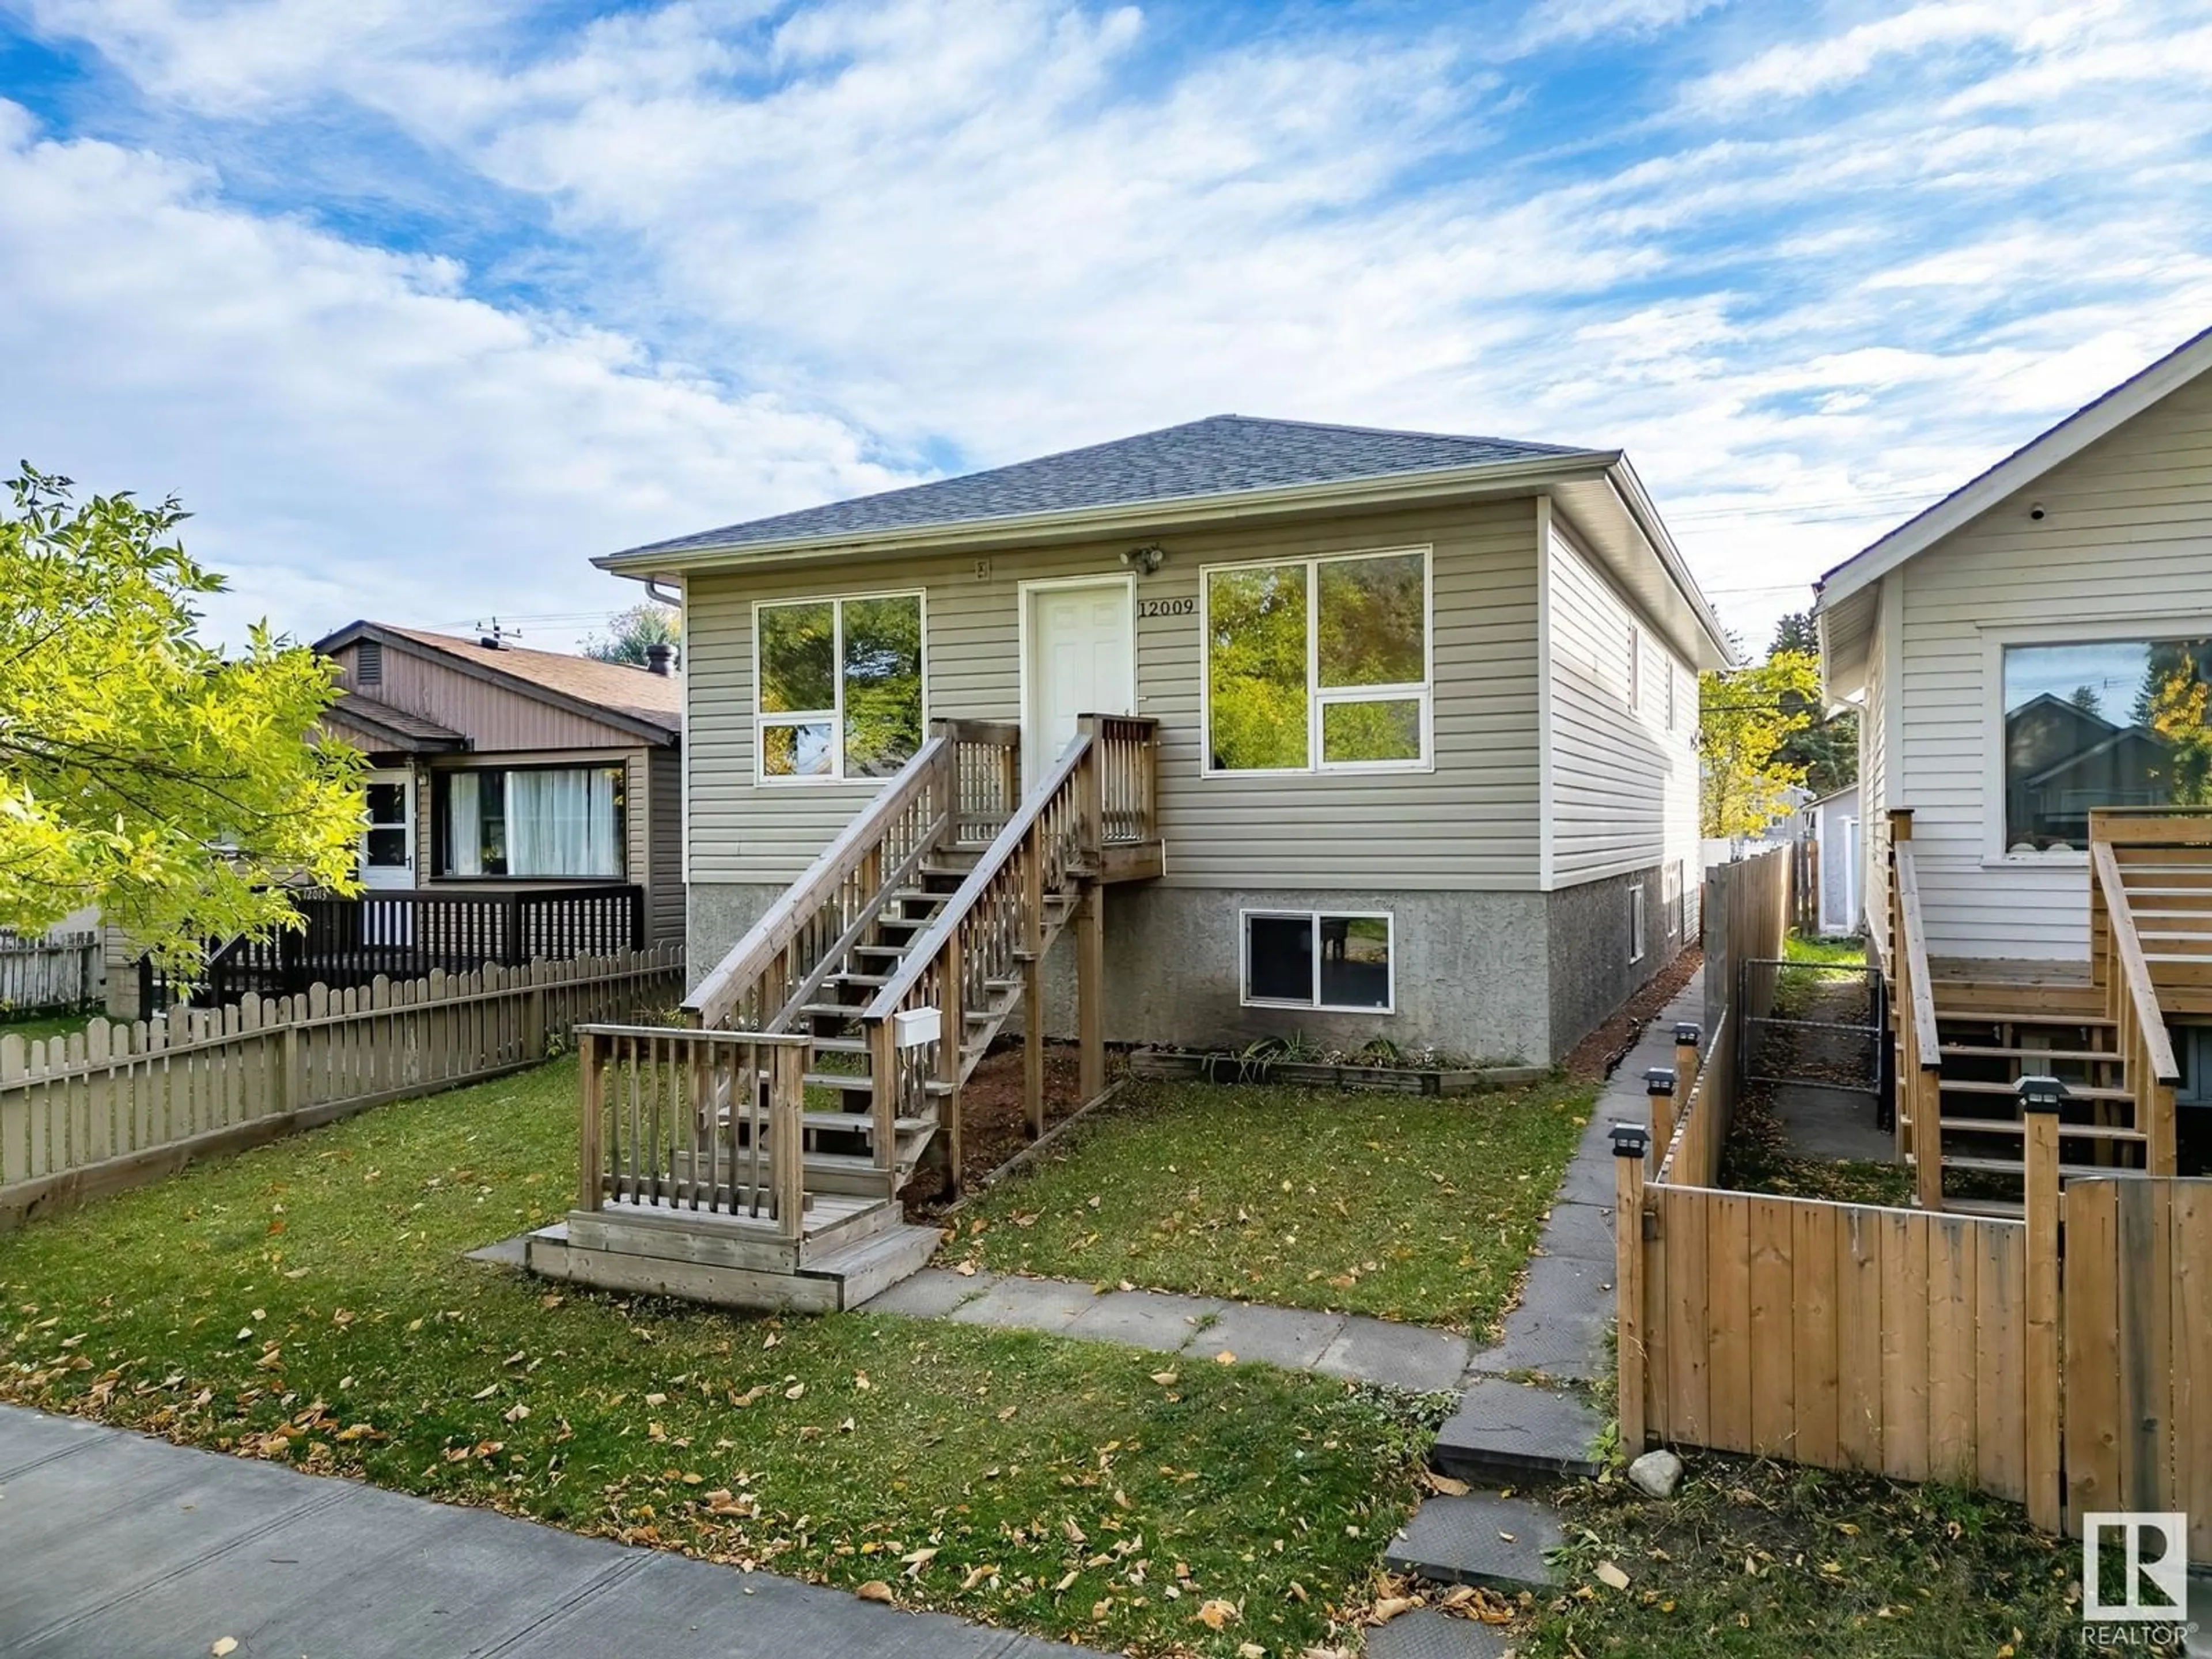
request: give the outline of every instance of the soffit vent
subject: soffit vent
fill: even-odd
[[[357,684],[366,686],[380,684],[382,679],[383,648],[380,641],[363,640],[358,642],[356,662],[356,678]]]

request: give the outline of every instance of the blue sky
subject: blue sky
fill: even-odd
[[[721,0],[611,7],[497,0],[0,0],[0,450],[99,487],[184,496],[195,550],[234,577],[210,618],[226,634],[260,614],[307,637],[360,615],[430,626],[518,617],[529,641],[563,648],[634,594],[584,562],[623,545],[1225,410],[1626,447],[1727,620],[1757,645],[1812,576],[2212,319],[2212,19],[2202,0],[1945,0],[1921,5],[1657,0],[1106,6],[1038,0]]]

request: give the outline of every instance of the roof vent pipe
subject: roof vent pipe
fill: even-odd
[[[662,677],[668,677],[672,672],[672,647],[665,642],[653,642],[646,647],[647,666],[649,672]]]

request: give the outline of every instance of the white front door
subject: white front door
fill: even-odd
[[[405,770],[380,770],[368,773],[365,780],[366,816],[361,856],[361,877],[365,886],[373,889],[410,889],[415,886],[415,846],[413,825],[414,787],[412,775]]]
[[[1079,716],[1088,714],[1134,714],[1133,598],[1132,583],[1119,578],[1074,586],[1040,586],[1027,589],[1028,618],[1027,706],[1024,712],[1025,776],[1032,784],[1058,759],[1076,733]]]

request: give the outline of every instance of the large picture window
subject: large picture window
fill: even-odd
[[[923,610],[920,594],[899,594],[760,605],[756,611],[757,775],[763,781],[829,781],[889,776],[899,770],[921,746],[923,726]]]
[[[2197,639],[2005,647],[2002,655],[2005,847],[2008,853],[2086,850],[2093,807],[2212,804],[2212,726],[2208,726],[2208,694],[2212,694],[2212,641]]]
[[[619,878],[624,872],[624,771],[620,766],[538,769],[475,769],[434,773],[434,802],[437,875],[448,878],[488,877]]]
[[[1390,1012],[1395,1006],[1392,967],[1393,923],[1389,915],[1289,911],[1243,913],[1243,1001],[1247,1004],[1357,1012]]]
[[[1430,727],[1429,560],[1425,550],[1410,550],[1208,568],[1202,579],[1208,771],[1216,773],[1402,768],[1428,763]]]

